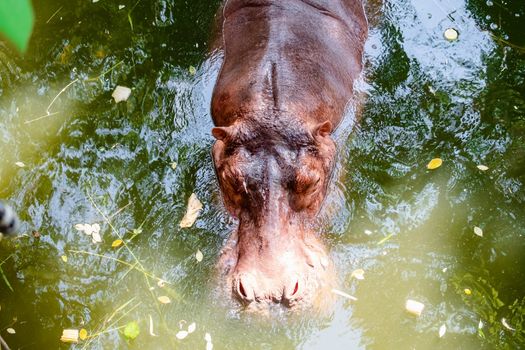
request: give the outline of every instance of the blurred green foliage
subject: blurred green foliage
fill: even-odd
[[[2,34],[10,41],[14,44],[16,48],[24,53],[27,48],[29,40],[32,30],[34,17],[32,8],[29,0],[2,0],[0,3],[0,34]]]

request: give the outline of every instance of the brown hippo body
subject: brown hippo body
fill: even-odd
[[[230,213],[239,219],[239,226],[223,253],[220,265],[235,296],[247,305],[278,303],[288,306],[311,302],[320,286],[328,283],[330,267],[323,246],[312,228],[312,224],[324,198],[333,166],[336,149],[330,134],[339,123],[353,94],[353,84],[361,72],[363,47],[367,32],[367,23],[360,0],[227,0],[222,9],[222,36],[218,45],[225,57],[213,94],[211,108],[214,124],[212,134],[217,140],[213,148],[213,157],[225,204]]]

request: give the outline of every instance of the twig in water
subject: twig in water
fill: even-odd
[[[1,349],[6,350],[11,350],[10,348],[3,338],[0,335],[0,341]]]

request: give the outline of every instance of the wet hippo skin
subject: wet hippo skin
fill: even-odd
[[[353,93],[353,83],[361,73],[363,46],[368,30],[361,0],[228,0],[222,8],[217,48],[223,52],[223,62],[212,97],[211,110],[215,126],[211,133],[216,139],[212,152],[216,172],[226,208],[240,222],[222,252],[219,265],[228,287],[236,298],[249,308],[275,304],[291,307],[313,304],[319,289],[331,284],[333,277],[331,265],[313,224],[325,196],[334,164],[336,148],[330,134],[340,122]]]

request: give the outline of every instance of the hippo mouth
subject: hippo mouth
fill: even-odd
[[[245,239],[248,235],[244,226],[241,221],[238,229],[233,232],[222,251],[218,265],[219,272],[224,283],[225,290],[248,311],[263,311],[274,306],[286,309],[325,309],[332,300],[330,291],[335,286],[335,275],[332,262],[326,253],[324,245],[311,231],[301,231],[300,237],[293,237],[289,233],[281,235],[274,235],[268,240],[260,236]]]

